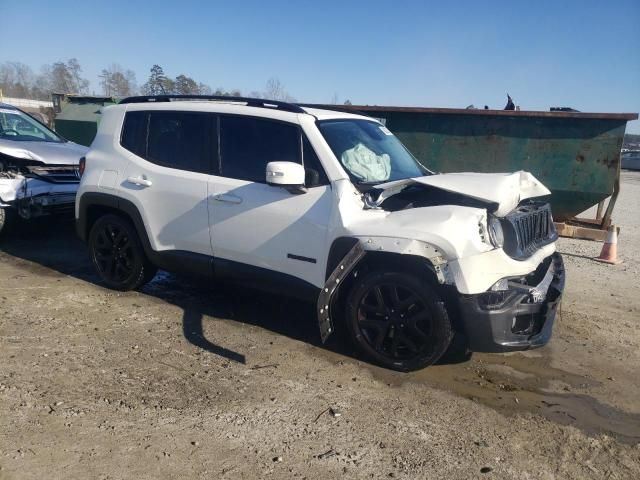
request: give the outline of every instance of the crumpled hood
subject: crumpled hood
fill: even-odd
[[[88,152],[89,148],[70,142],[59,143],[51,142],[27,141],[20,141],[0,140],[0,153],[19,159],[39,161],[49,165],[77,165],[80,158]]]
[[[494,214],[501,217],[513,210],[524,199],[548,195],[552,193],[529,172],[519,171],[514,173],[451,173],[426,176],[394,181],[378,185],[374,188],[384,190],[376,203],[381,204],[383,200],[404,190],[407,186],[421,184],[456,193],[480,200],[496,204],[498,207]]]

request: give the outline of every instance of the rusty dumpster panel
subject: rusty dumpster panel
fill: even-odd
[[[560,221],[567,220],[610,196],[619,175],[619,162],[626,122],[638,118],[637,114],[625,114],[475,110],[430,108],[363,106],[339,106],[341,110],[358,112],[383,120],[388,128],[395,133],[421,163],[433,170],[444,172],[474,171],[481,172],[507,172],[519,170],[530,171],[550,189],[554,218]],[[324,108],[337,108],[326,104]]]

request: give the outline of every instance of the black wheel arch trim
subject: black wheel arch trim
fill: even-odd
[[[77,199],[78,205],[78,213],[75,224],[77,236],[85,243],[87,243],[89,234],[88,215],[88,211],[91,206],[96,206],[108,207],[114,209],[119,210],[119,198],[113,195],[97,192],[85,192]]]
[[[343,257],[338,259],[335,266],[328,277],[324,287],[321,289],[316,306],[321,339],[324,344],[333,331],[333,324],[331,319],[332,313],[332,304],[335,292],[339,289],[341,283],[351,272],[355,266],[359,263],[366,253],[362,244],[359,240],[352,238],[356,241],[351,243],[351,247]]]
[[[329,251],[327,262],[325,277],[325,281],[328,279],[340,262],[359,241],[356,237],[338,237],[333,241]]]

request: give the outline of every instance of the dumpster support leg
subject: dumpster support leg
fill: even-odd
[[[616,178],[615,177],[613,192],[609,202],[605,213],[602,219],[601,228],[604,230],[608,229],[611,222],[611,218],[613,210],[617,200],[620,189],[620,179],[621,163],[621,159],[619,156]]]

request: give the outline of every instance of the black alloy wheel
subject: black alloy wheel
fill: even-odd
[[[106,285],[111,288],[124,291],[134,289],[149,281],[156,274],[156,269],[147,260],[135,230],[127,220],[117,215],[105,215],[97,220],[90,232],[89,243],[92,261],[101,278]]]
[[[446,350],[450,343],[452,335],[451,325],[444,304],[431,286],[426,282],[413,275],[399,272],[371,272],[354,284],[347,301],[347,325],[352,337],[363,352],[376,363],[395,370],[408,371],[423,368],[436,362]]]

